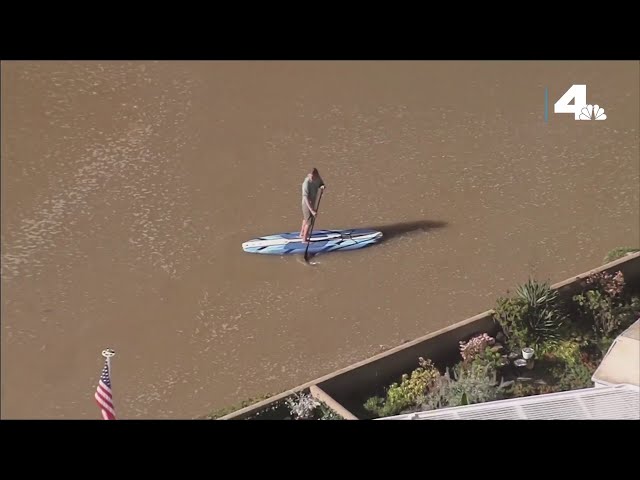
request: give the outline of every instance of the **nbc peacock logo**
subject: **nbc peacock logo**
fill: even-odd
[[[603,108],[596,104],[597,105],[587,105],[582,108],[579,116],[579,120],[606,120],[607,117],[605,113]]]
[[[602,121],[607,119],[604,108],[599,104],[591,104],[587,102],[587,86],[583,84],[574,84],[554,103],[554,113],[558,114],[569,113],[574,115],[575,120],[584,121],[597,120]],[[547,121],[547,104],[548,92],[545,88],[545,121]]]

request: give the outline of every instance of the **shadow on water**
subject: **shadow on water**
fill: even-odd
[[[391,239],[400,237],[407,234],[412,234],[422,232],[428,232],[428,231],[447,226],[447,222],[432,220],[423,220],[421,221],[404,222],[368,227],[366,227],[371,229],[380,231],[383,233],[383,237],[380,243],[387,241]]]
[[[423,221],[418,221],[395,223],[375,226],[363,227],[356,227],[359,228],[375,230],[383,232],[383,237],[377,244],[382,244],[394,238],[398,238],[405,235],[428,232],[428,231],[447,226],[447,222],[432,220],[421,220]],[[308,262],[301,258],[297,261],[309,265],[315,265],[318,263],[313,261]],[[314,254],[309,257],[314,258],[319,254]]]

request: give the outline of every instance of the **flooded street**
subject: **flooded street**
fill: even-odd
[[[106,62],[2,62],[2,266],[2,418],[100,419],[93,397],[102,365],[101,351],[109,346],[117,352],[112,362],[114,398],[119,418],[193,418],[249,397],[285,390],[492,307],[497,296],[531,276],[555,282],[599,265],[607,252],[616,246],[640,246],[640,62]],[[241,242],[260,236],[300,229],[300,185],[311,167],[317,167],[327,185],[315,229],[376,227],[385,233],[385,242],[362,250],[321,255],[313,268],[296,258],[244,254]],[[606,109],[606,121],[576,122],[571,114],[553,114],[553,105],[572,84],[587,84],[587,100]],[[545,87],[549,93],[549,118],[545,123]]]

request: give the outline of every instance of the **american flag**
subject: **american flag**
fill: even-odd
[[[95,395],[94,395],[97,403],[101,410],[102,416],[104,420],[115,420],[116,418],[112,395],[110,373],[108,359],[106,359],[97,388]]]

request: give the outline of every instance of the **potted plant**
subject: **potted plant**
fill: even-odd
[[[522,355],[523,359],[528,360],[532,358],[534,354],[534,350],[532,348],[528,347],[524,347],[522,350]]]

